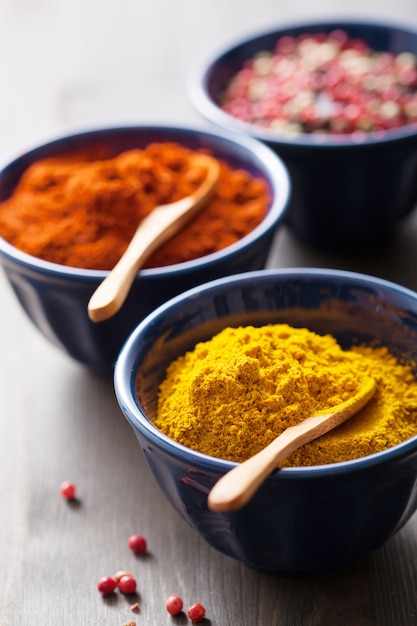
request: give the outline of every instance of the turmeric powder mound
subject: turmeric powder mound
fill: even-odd
[[[262,449],[287,428],[310,416],[340,404],[359,392],[364,377],[373,377],[378,385],[374,397],[357,415],[327,434],[297,450],[282,462],[281,466],[306,466],[342,462],[384,450],[417,434],[417,382],[410,367],[401,365],[385,347],[358,346],[344,351],[332,335],[321,336],[304,328],[294,328],[285,324],[255,327],[226,328],[210,340],[196,345],[194,349],[171,363],[159,390],[157,416],[154,424],[164,433],[184,445],[208,455],[241,463]]]

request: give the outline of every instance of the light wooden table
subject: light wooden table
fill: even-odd
[[[417,522],[416,516],[381,550],[341,571],[315,578],[288,579],[255,572],[208,547],[177,515],[163,497],[150,474],[130,428],[118,409],[111,382],[102,380],[47,343],[26,319],[4,278],[0,274],[0,626],[101,625],[120,626],[131,618],[139,625],[190,624],[186,617],[170,618],[163,604],[169,593],[179,593],[187,606],[198,600],[207,607],[207,622],[213,626],[409,626],[417,624]],[[317,1],[312,10],[307,0],[296,0],[287,8],[272,0],[258,0],[254,3],[231,0],[155,0],[147,2],[120,0],[116,3],[100,0],[0,0],[0,151],[4,155],[47,134],[79,126],[152,121],[199,122],[188,100],[183,86],[192,58],[245,32],[306,16],[367,15],[417,23],[415,0],[382,0],[370,3]],[[332,256],[305,248],[283,229],[278,233],[269,259],[269,267],[322,266],[349,269],[375,274],[417,290],[417,218],[414,214],[385,249],[360,257]],[[137,576],[141,611],[137,616],[130,611],[130,600],[118,594],[104,601],[96,589],[97,579],[121,569],[132,570]],[[127,537],[135,531],[147,537],[150,553],[146,558],[134,558],[127,546]],[[60,497],[59,486],[62,480],[73,480],[78,486],[79,503],[73,507]]]

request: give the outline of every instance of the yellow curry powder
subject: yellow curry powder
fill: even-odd
[[[343,350],[332,335],[321,336],[304,328],[293,328],[285,323],[259,327],[226,328],[210,340],[196,345],[194,349],[171,363],[159,391],[156,425],[162,432],[184,445],[211,456],[241,462],[258,452],[288,427],[307,417],[342,403],[358,392],[364,379],[372,376],[377,384],[375,395],[364,409],[341,426],[292,453],[281,466],[305,466],[340,462],[372,454],[393,446],[417,434],[417,383],[410,366],[403,365],[384,347],[358,346]]]

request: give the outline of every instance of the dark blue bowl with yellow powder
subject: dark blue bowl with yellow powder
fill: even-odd
[[[402,363],[417,364],[417,294],[400,286],[374,277],[342,271],[311,269],[263,270],[218,279],[192,289],[170,300],[152,313],[135,329],[122,348],[116,364],[114,381],[116,394],[121,410],[131,425],[157,483],[180,515],[215,549],[252,567],[282,575],[309,575],[341,567],[383,546],[407,521],[417,508],[417,436],[380,452],[352,460],[332,464],[285,468],[274,471],[247,505],[239,511],[224,513],[212,512],[207,505],[208,492],[220,477],[234,467],[235,463],[202,454],[180,444],[163,434],[154,425],[158,388],[170,363],[200,342],[208,340],[225,327],[285,323],[297,327],[305,327],[319,334],[331,333],[343,347],[364,343],[374,343],[386,346]]]

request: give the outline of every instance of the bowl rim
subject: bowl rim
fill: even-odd
[[[266,280],[283,277],[319,279],[323,278],[343,280],[353,284],[369,285],[386,293],[393,292],[417,301],[417,293],[396,283],[380,278],[362,273],[344,270],[304,267],[283,269],[267,269],[241,273],[213,280],[184,292],[162,304],[139,323],[123,344],[115,364],[114,373],[114,390],[120,409],[132,427],[148,440],[172,456],[191,466],[195,464],[209,471],[220,473],[224,473],[235,467],[238,463],[209,456],[184,446],[162,433],[143,413],[135,399],[135,380],[138,362],[136,355],[136,346],[143,331],[151,326],[172,307],[180,309],[182,301],[200,296],[202,291],[221,290],[225,284],[232,286],[251,280]],[[374,454],[340,463],[302,467],[281,468],[270,474],[272,478],[281,480],[312,479],[322,476],[331,476],[360,471],[385,465],[395,459],[400,459],[408,454],[410,450],[417,448],[417,434],[409,439],[388,449]]]
[[[98,137],[107,133],[121,133],[142,131],[159,133],[168,132],[183,133],[189,136],[202,136],[229,146],[244,150],[245,154],[250,155],[266,176],[271,190],[271,203],[265,218],[251,231],[236,242],[216,252],[185,262],[154,268],[143,268],[136,276],[146,280],[156,277],[170,277],[171,273],[177,276],[198,268],[202,270],[207,269],[212,265],[236,255],[263,235],[274,229],[287,212],[291,195],[291,181],[288,169],[281,158],[270,148],[255,138],[232,131],[223,131],[207,125],[146,124],[113,125],[86,129],[53,136],[26,147],[3,160],[0,166],[0,178],[4,172],[40,149],[56,146],[69,140],[86,137]],[[95,270],[63,265],[44,260],[21,251],[0,236],[0,258],[15,262],[29,269],[44,274],[90,281],[103,280],[111,270]]]
[[[192,65],[188,75],[186,85],[189,98],[195,109],[205,118],[218,126],[245,134],[272,145],[293,146],[298,146],[310,149],[334,150],[389,143],[417,136],[417,122],[394,129],[390,129],[382,131],[359,131],[350,134],[302,133],[288,137],[275,131],[250,123],[242,121],[223,111],[208,94],[207,84],[214,64],[222,61],[223,57],[248,44],[268,35],[281,35],[293,30],[315,28],[322,28],[326,30],[335,28],[364,27],[383,29],[400,32],[413,36],[417,39],[417,28],[397,22],[389,23],[383,20],[340,18],[333,19],[289,22],[285,24],[278,24],[274,27],[247,33],[208,53],[199,59]]]

